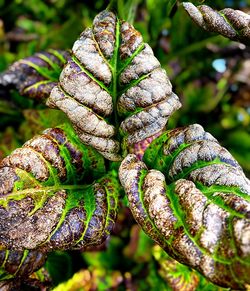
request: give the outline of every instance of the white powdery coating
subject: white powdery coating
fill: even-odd
[[[216,268],[214,260],[208,255],[203,255],[201,260],[200,267],[200,268],[205,276],[210,279],[213,280],[215,276],[216,272]]]
[[[2,160],[1,164],[0,165],[1,167],[6,166],[16,167],[28,172],[31,172],[37,180],[42,181],[46,181],[49,177],[50,175],[49,170],[45,161],[40,156],[40,154],[30,148],[19,148],[15,150],[14,150],[11,155]]]
[[[240,30],[240,34],[239,39],[241,38],[249,41],[250,37],[250,15],[239,10],[234,10],[230,8],[226,8],[221,11],[220,12],[224,14],[227,19],[232,25],[235,29]]]
[[[43,155],[46,160],[50,162],[52,166],[56,168],[58,172],[58,177],[63,178],[67,175],[66,170],[63,158],[61,157],[59,152],[59,148],[55,142],[45,136],[40,136],[32,139],[26,142],[23,147],[30,147],[39,152]]]
[[[163,100],[170,96],[172,92],[172,86],[168,78],[166,72],[160,68],[153,71],[147,78],[140,81],[137,85],[130,88],[124,93],[120,96],[118,103],[118,107],[123,110],[134,111],[137,107],[141,107],[146,108],[144,107],[150,106]]]
[[[151,72],[155,69],[159,67],[160,67],[160,63],[154,55],[152,50],[148,44],[145,44],[145,48],[137,55],[135,57],[132,62],[122,73],[120,77],[120,80],[122,84],[127,84],[131,82],[133,80],[137,79],[142,75],[147,74]]]
[[[60,76],[60,83],[63,89],[70,95],[82,104],[105,116],[111,115],[113,109],[112,98],[109,93],[100,87],[96,82],[92,80],[83,72],[81,70],[75,62],[69,62],[65,67],[62,72]]]
[[[133,183],[138,175],[138,172],[143,169],[147,169],[146,165],[142,162],[138,160],[134,154],[130,154],[126,156],[126,157],[122,162],[119,169],[119,177],[120,181],[126,192],[130,190],[131,188],[131,183]]]
[[[143,42],[143,39],[140,33],[136,30],[135,30],[133,26],[127,22],[122,22],[122,24],[120,28],[121,36],[121,40],[120,53],[121,59],[125,59],[131,56],[140,46]]]
[[[199,249],[189,237],[183,232],[178,234],[175,238],[172,243],[172,245],[179,255],[182,260],[184,259],[185,263],[191,266],[191,267],[195,267],[199,266],[202,257],[202,253]]]
[[[219,33],[226,37],[237,40],[237,38],[241,39],[241,37],[244,38],[245,36],[249,37],[249,31],[250,33],[249,24],[249,16],[246,14],[240,11],[227,8],[219,12],[214,10],[210,7],[205,5],[201,5],[196,7],[191,3],[182,3],[185,9],[195,23],[207,31],[211,31]],[[237,34],[235,29],[240,30],[245,30],[240,32],[243,36]],[[222,16],[225,15],[225,17]]]
[[[215,31],[220,33],[226,37],[233,38],[238,35],[237,34],[235,30],[234,30],[224,18],[223,16],[219,14],[219,13],[208,6],[204,5],[200,5],[202,6],[199,6],[199,9],[203,15],[204,20],[206,23],[207,29],[210,30]]]
[[[200,240],[201,246],[208,250],[211,254],[212,253],[214,252],[218,244],[220,239],[228,226],[226,222],[227,218],[229,217],[229,213],[221,209],[221,208],[214,204],[209,204],[205,210],[203,214],[203,227],[204,229],[200,237]]]
[[[198,141],[192,144],[188,147],[182,150],[178,155],[172,164],[170,169],[169,174],[172,177],[176,175],[181,172],[184,168],[188,168],[192,166],[195,162],[200,161],[205,161],[207,162],[212,161],[217,158],[224,162],[234,166],[240,170],[242,169],[237,162],[227,150],[221,146],[217,142],[202,140],[204,141]]]
[[[111,161],[118,162],[119,160],[119,162],[123,160],[121,159],[123,159],[121,155],[115,153],[104,151],[99,151],[99,153],[103,155],[103,157]]]
[[[0,197],[5,195],[12,191],[14,186],[15,181],[19,179],[14,170],[12,167],[4,167],[0,161]]]
[[[105,10],[98,14],[95,18],[93,22],[93,32],[96,40],[104,56],[110,59],[112,57],[114,49],[115,41],[116,18],[115,14],[109,11]]]
[[[124,132],[129,134],[127,141],[129,145],[137,143],[146,138],[155,134],[164,128],[167,122],[170,115],[174,112],[181,106],[177,96],[173,92],[170,97],[157,104],[153,107],[149,107],[138,113],[132,116],[127,118],[122,122],[120,127]]]
[[[182,179],[179,180],[175,182],[175,194],[178,195],[179,199],[180,206],[182,210],[186,215],[186,223],[188,224],[193,236],[195,236],[200,230],[203,224],[203,212],[206,206],[207,200],[207,199],[199,189],[197,189],[194,183],[190,181]]]
[[[84,132],[76,126],[73,127],[76,131],[81,141],[85,144],[93,147],[101,154],[107,159],[113,161],[120,161],[123,159],[122,158],[118,153],[120,149],[120,145],[119,142],[110,138],[104,138],[100,137],[90,134],[88,134]]]
[[[146,165],[142,162],[137,159],[136,155],[132,154],[129,154],[122,162],[119,168],[119,178],[122,185],[124,189],[126,194],[127,194],[130,205],[130,208],[137,222],[142,226],[144,225],[147,219],[147,215],[145,211],[143,209],[141,205],[141,203],[139,195],[139,184],[138,186],[139,181],[138,181],[140,174],[141,170],[147,169]]]
[[[165,181],[165,177],[161,172],[154,170],[150,170],[144,180],[143,188],[145,204],[146,204],[149,212],[149,215],[154,222],[154,223],[163,236],[167,239],[175,232],[174,225],[177,219],[174,215],[170,206],[170,202],[166,196]]]
[[[83,143],[93,146],[96,150],[104,152],[116,153],[118,152],[120,147],[118,142],[111,139],[94,136],[90,134],[87,134],[83,132],[80,132],[77,128],[76,130],[79,135],[80,140],[81,139]]]
[[[97,49],[96,44],[93,38],[93,34],[91,29],[89,28],[82,33],[80,37],[74,44],[72,49],[73,53],[81,63],[83,66],[85,68],[90,72],[97,78],[102,81],[107,85],[109,85],[111,81],[112,77],[112,75],[111,71],[109,67],[103,58],[99,53]]]
[[[228,165],[224,164],[215,164],[204,167],[195,170],[190,173],[189,178],[193,181],[199,181],[205,185],[208,186],[215,185],[230,186],[234,186],[239,187],[242,192],[246,194],[250,195],[250,182],[245,176],[242,170],[238,170],[238,169]]]
[[[36,211],[32,216],[28,216],[24,218],[22,222],[13,229],[9,230],[9,237],[15,248],[15,245],[22,249],[32,249],[37,248],[39,244],[43,243],[48,237],[58,223],[63,211],[65,203],[65,192],[63,189],[62,191],[55,193],[55,195],[48,199],[45,205],[41,208]]]
[[[81,105],[71,97],[66,95],[59,87],[56,87],[52,90],[50,98],[50,102],[52,101],[56,106],[66,113],[69,118],[72,122],[74,124],[83,131],[90,134],[97,136],[106,138],[107,137],[111,137],[115,134],[115,130],[114,126],[108,125],[106,121],[98,116],[92,111],[86,107]]]
[[[216,200],[216,197],[221,197],[224,201],[225,205],[229,206],[232,209],[238,212],[239,213],[246,215],[246,217],[250,217],[250,202],[249,202],[243,198],[232,193],[224,192],[215,192],[213,195],[213,196]]]
[[[123,186],[126,193],[128,197],[130,208],[134,217],[137,222],[151,238],[164,248],[169,248],[166,242],[161,234],[156,228],[153,224],[148,215],[147,211],[144,207],[144,202],[147,203],[143,199],[143,203],[141,200],[143,193],[142,192],[146,189],[143,189],[143,185],[140,185],[141,172],[148,169],[144,163],[137,159],[136,155],[130,154],[122,161],[119,171],[119,177],[120,181]]]
[[[205,29],[206,29],[206,24],[200,11],[199,10],[196,6],[189,2],[184,2],[182,3],[184,8],[188,13],[195,23]]]
[[[237,245],[240,249],[242,253],[241,256],[242,258],[246,257],[250,255],[250,220],[242,219],[236,219],[235,217],[233,224],[233,228],[235,236],[235,239],[237,243]]]
[[[170,131],[169,136],[170,136],[168,141],[166,145],[164,145],[163,151],[164,155],[169,155],[175,150],[182,144],[187,144],[192,143],[196,141],[203,140],[207,140],[215,142],[219,142],[209,133],[205,132],[202,126],[198,124],[194,124],[183,128],[177,129]]]

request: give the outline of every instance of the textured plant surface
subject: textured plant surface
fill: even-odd
[[[244,43],[248,45],[250,44],[250,15],[239,10],[235,10],[230,8],[226,8],[220,11],[217,11],[206,5],[195,6],[189,2],[184,2],[183,5],[185,9],[196,24],[207,31],[216,32],[232,40],[239,41]]]
[[[86,182],[103,174],[104,170],[103,159],[92,150],[83,146],[78,142],[70,141],[70,137],[60,128],[46,130],[43,135],[36,137],[24,144],[22,148],[15,151],[1,162],[1,186],[2,206],[9,210],[2,209],[1,234],[1,246],[5,248],[22,249],[53,249],[82,248],[90,242],[100,244],[103,234],[108,234],[108,230],[116,215],[116,208],[119,186],[113,182],[112,175],[107,175],[96,181],[92,186],[78,185],[80,181]],[[95,231],[89,229],[93,226]],[[12,228],[7,227],[12,223]]]
[[[8,251],[0,251],[1,276],[0,274],[1,281],[15,277],[27,277],[31,274],[36,270],[40,268],[44,265],[46,258],[46,253],[38,251],[27,251],[29,250],[21,251],[12,251],[6,250]]]
[[[120,166],[120,179],[128,196],[132,212],[136,220],[151,237],[159,244],[173,257],[179,261],[195,268],[216,284],[233,288],[244,288],[245,284],[249,283],[250,262],[250,205],[249,201],[250,187],[250,182],[245,176],[241,168],[228,151],[221,147],[218,142],[199,125],[193,125],[188,127],[173,130],[163,134],[151,143],[144,156],[145,164],[132,155],[127,156]],[[148,170],[146,164],[153,169]]]
[[[0,74],[0,290],[48,290],[57,285],[56,290],[206,290],[247,289],[250,284],[250,183],[239,164],[225,148],[198,124],[178,128],[177,126],[201,120],[234,152],[244,168],[249,171],[249,124],[246,92],[248,87],[247,68],[247,52],[242,44],[238,47],[228,40],[217,36],[206,42],[205,33],[187,28],[190,22],[183,9],[177,9],[177,1],[147,1],[147,10],[141,2],[136,16],[136,8],[141,0],[125,3],[121,0],[116,7],[119,17],[110,8],[98,14],[90,27],[94,15],[88,16],[88,9],[83,8],[85,29],[74,44],[71,52],[47,48],[50,39],[49,31],[39,40],[43,51],[30,57],[20,54],[22,58]],[[207,31],[222,26],[224,36],[248,44],[248,15],[231,9],[215,12],[206,6],[197,7],[185,2],[183,7],[196,16]],[[207,66],[192,65],[192,58],[185,57],[195,51],[205,64],[202,47],[206,46],[214,54],[222,54],[225,45],[229,67],[224,75],[210,74]],[[184,101],[182,112],[169,118],[181,105],[178,97],[173,92],[165,67],[175,79],[175,89]],[[71,46],[70,40],[77,22],[65,28],[64,49]],[[230,82],[244,89],[242,98],[230,101],[233,105],[227,106],[235,89]],[[194,33],[204,38],[199,42],[188,45]],[[233,143],[229,143],[223,129],[231,129]],[[237,49],[241,51],[243,66],[238,65]],[[51,3],[50,18],[59,15]],[[32,27],[32,21],[20,19],[25,27]],[[131,24],[135,18],[137,28],[142,31],[145,38]],[[25,39],[26,35],[13,33],[15,37]],[[59,45],[60,33],[53,36]],[[238,124],[243,135],[234,130]],[[80,9],[74,9],[74,18],[78,15]],[[180,48],[184,38],[187,48]],[[148,24],[146,33],[141,22]],[[195,86],[185,83],[190,78]],[[0,19],[0,51],[2,25]],[[169,40],[173,50],[169,55]],[[170,128],[176,128],[166,131],[168,120]],[[58,0],[57,5],[68,5]],[[162,21],[161,16],[167,17],[167,22]],[[196,13],[201,9],[203,17]],[[7,4],[7,12],[12,10]],[[184,97],[181,90],[189,97]]]
[[[0,226],[1,230],[0,241],[1,249],[14,250],[18,252],[1,252],[3,273],[2,278],[8,278],[12,275],[22,276],[31,273],[44,263],[44,255],[50,250],[61,249],[83,249],[88,246],[93,246],[101,244],[109,234],[116,217],[118,195],[120,187],[116,178],[112,173],[103,176],[105,171],[104,160],[96,151],[81,144],[69,125],[61,128],[48,129],[41,135],[36,137],[25,143],[23,147],[14,151],[11,155],[2,160],[0,166],[0,194],[0,209],[1,217]],[[27,263],[26,258],[32,257],[35,263]],[[101,177],[92,184],[88,185],[92,180]],[[41,250],[33,252],[23,251],[24,250]],[[5,272],[11,273],[5,276]],[[30,265],[27,272],[27,265]]]
[[[53,50],[52,49],[47,52],[43,52],[37,53],[34,56],[26,58],[16,62],[5,72],[0,75],[0,86],[7,87],[12,87],[17,88],[21,95],[22,95],[37,99],[41,101],[46,101],[53,87],[57,84],[60,72],[69,57],[68,53],[63,51]]]
[[[149,45],[144,43],[141,34],[128,23],[118,19],[113,12],[103,11],[95,17],[92,28],[86,29],[74,44],[72,50],[73,55],[60,75],[60,85],[54,88],[47,103],[51,107],[57,107],[64,111],[72,122],[78,135],[83,143],[93,146],[105,157],[111,160],[121,160],[121,146],[126,153],[126,145],[132,145],[145,139],[155,134],[164,128],[170,115],[180,107],[179,99],[172,91],[172,87],[165,71],[160,66],[159,61],[155,58],[152,50]]]

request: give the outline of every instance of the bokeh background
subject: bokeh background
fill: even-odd
[[[156,56],[168,73],[176,93],[181,99],[183,106],[171,119],[168,125],[169,129],[194,123],[199,123],[216,137],[237,159],[249,178],[250,174],[250,48],[242,44],[231,41],[221,36],[203,31],[194,24],[185,12],[180,1],[170,0],[118,0],[118,13],[121,18],[130,20],[154,50]],[[52,279],[52,285],[56,286],[74,276],[70,281],[59,286],[54,290],[148,290],[220,290],[207,282],[196,273],[170,259],[142,233],[131,217],[125,202],[121,204],[121,209],[118,222],[111,240],[101,247],[102,251],[85,253],[75,252],[56,252],[51,254],[46,265]],[[70,49],[78,36],[86,27],[90,26],[95,15],[107,7],[109,1],[99,0],[95,1],[57,0],[19,0],[11,1],[0,0],[0,72],[4,71],[12,62],[49,48],[62,49]],[[57,121],[50,118],[50,112],[42,105],[21,96],[15,91],[7,92],[0,89],[0,159],[22,144],[28,139],[48,126],[56,125]],[[215,1],[191,1],[195,4],[206,4],[218,10],[228,7],[250,12],[250,1],[229,1],[217,0]]]

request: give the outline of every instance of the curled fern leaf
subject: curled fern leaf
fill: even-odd
[[[189,2],[184,2],[183,5],[185,9],[189,15],[197,25],[208,31],[212,32],[216,32],[232,40],[239,41],[244,43],[248,45],[250,44],[250,15],[243,12],[239,10],[235,10],[230,8],[226,8],[220,11],[215,11],[210,7],[206,5],[195,6]]]
[[[165,71],[161,67],[148,44],[144,43],[141,35],[129,23],[119,20],[113,12],[103,11],[95,17],[92,28],[87,28],[73,45],[72,56],[60,76],[60,83],[52,91],[47,103],[51,107],[57,107],[64,111],[72,122],[82,142],[95,148],[106,158],[114,161],[121,160],[122,148],[126,153],[126,146],[131,145],[155,134],[164,128],[170,115],[180,107],[179,99],[172,91],[172,87]]]
[[[103,157],[93,149],[83,145],[68,126],[60,128],[46,129],[42,135],[36,137],[25,143],[23,147],[14,151],[11,155],[2,160],[0,164],[0,243],[1,249],[22,250],[41,250],[46,251],[58,249],[82,249],[88,246],[94,246],[103,242],[109,234],[115,221],[117,210],[117,203],[120,186],[114,174],[108,173],[104,176],[105,169]],[[94,183],[93,178],[99,178]]]
[[[22,95],[39,100],[44,101],[47,99],[51,91],[56,85],[58,81],[60,73],[69,56],[68,52],[56,50],[51,50],[44,52],[37,53],[34,55],[23,59],[16,62],[8,68],[9,69],[0,75],[0,86],[12,88],[16,88],[19,92]]]
[[[145,163],[137,159],[135,155],[128,155],[122,163],[119,172],[120,179],[128,196],[130,207],[135,218],[147,234],[152,237],[155,241],[175,259],[196,269],[215,284],[236,289],[244,289],[244,284],[249,284],[250,256],[250,182],[245,176],[241,168],[227,150],[220,146],[216,140],[199,125],[193,125],[186,128],[182,128],[166,132],[156,139],[152,143],[146,151],[144,158]],[[146,164],[153,169],[149,171]]]
[[[27,251],[29,250],[21,251],[12,251],[6,250],[8,251],[0,251],[0,281],[5,280],[11,279],[15,277],[27,277],[34,272],[43,266],[45,262],[46,258],[46,253],[39,251],[33,250],[35,251]]]

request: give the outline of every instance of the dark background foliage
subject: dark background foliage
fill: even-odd
[[[142,34],[145,41],[151,45],[157,57],[169,75],[175,91],[183,103],[183,107],[171,118],[168,127],[172,128],[198,122],[214,135],[237,159],[249,177],[250,175],[250,50],[244,45],[230,41],[221,36],[203,31],[194,24],[185,12],[180,1],[168,0],[133,0],[127,1],[117,0],[119,18],[129,19]],[[78,290],[83,285],[86,291],[91,284],[99,290],[106,290],[113,287],[122,288],[139,288],[143,290],[149,286],[162,290],[171,290],[172,282],[168,277],[163,258],[170,261],[135,225],[125,204],[125,200],[114,234],[109,244],[102,248],[106,251],[81,254],[77,252],[62,253],[58,252],[51,254],[46,266],[49,271],[55,285],[71,277],[76,271],[83,269],[73,277],[76,283],[87,284],[73,287],[72,282],[56,290]],[[10,63],[39,51],[50,48],[61,49],[69,49],[82,31],[91,24],[95,15],[107,7],[110,1],[28,0],[0,1],[0,72],[7,68]],[[27,100],[16,92],[0,91],[0,159],[4,156],[43,129],[58,124],[60,120],[60,114],[51,116],[51,111],[31,100]],[[182,290],[205,290],[205,285],[213,291],[218,288],[208,284],[195,273],[187,268],[172,262],[173,267],[168,273],[181,274],[190,283],[192,288]],[[195,4],[206,4],[218,10],[227,7],[249,11],[250,0],[219,1],[191,1]]]

